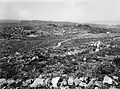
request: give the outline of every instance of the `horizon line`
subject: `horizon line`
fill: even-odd
[[[120,21],[89,21],[85,20],[81,21],[63,21],[59,20],[61,21],[57,20],[39,20],[35,19],[31,20],[27,19],[20,19],[22,20],[18,19],[19,20],[15,19],[0,19],[0,23],[2,20],[3,22],[6,21],[39,21],[52,22],[65,22],[72,23],[76,23],[81,24],[79,23],[84,24],[99,24],[112,25],[120,25]]]

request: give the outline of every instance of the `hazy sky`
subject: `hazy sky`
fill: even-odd
[[[20,20],[24,20],[22,19],[29,20],[46,20],[63,21],[76,21],[80,22],[85,21],[100,21],[109,22],[119,23],[120,21],[120,0],[0,0],[0,19],[5,19]]]

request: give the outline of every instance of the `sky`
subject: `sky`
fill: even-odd
[[[56,21],[61,21],[86,22],[90,22],[107,23],[119,23],[120,25],[120,0],[0,0],[0,19],[3,20],[39,20]]]

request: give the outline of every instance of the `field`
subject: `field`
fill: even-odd
[[[83,24],[68,22],[63,22],[41,21],[15,21],[9,20],[11,21],[0,21],[0,89],[120,89],[120,29],[119,25],[110,25],[112,26],[93,24]]]

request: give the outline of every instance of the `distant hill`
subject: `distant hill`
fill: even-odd
[[[5,27],[18,25],[19,26],[27,26],[34,27],[34,29],[43,29],[40,27],[46,27],[46,29],[50,27],[52,31],[53,28],[53,30],[59,28],[60,28],[59,30],[62,30],[60,29],[62,28],[69,27],[70,30],[70,28],[73,29],[75,28],[79,29],[83,29],[93,33],[101,33],[101,32],[103,33],[108,31],[113,32],[120,32],[120,25],[113,25],[101,24],[87,23],[82,23],[68,22],[63,22],[51,21],[47,21],[33,20],[0,20],[0,28],[1,30]]]

